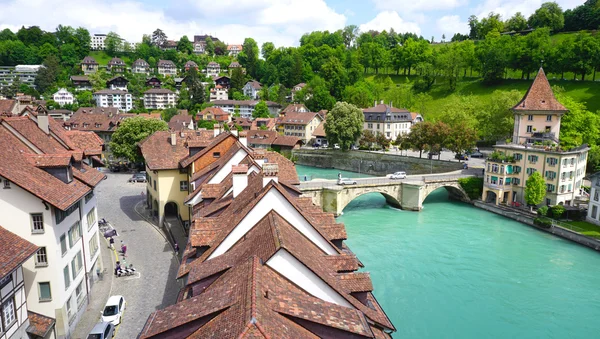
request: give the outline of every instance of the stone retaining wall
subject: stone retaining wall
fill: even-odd
[[[377,176],[381,176],[399,171],[405,171],[408,175],[417,174],[442,173],[458,170],[463,168],[463,164],[456,161],[430,160],[426,158],[421,158],[402,156],[394,154],[387,154],[362,151],[349,151],[343,152],[339,150],[294,150],[293,153],[296,158],[296,164],[324,168],[333,168],[341,170],[364,173]]]
[[[501,215],[528,225],[545,232],[553,234],[560,237],[580,244],[600,252],[600,241],[583,235],[568,229],[558,226],[553,226],[548,229],[540,228],[533,223],[534,218],[533,216],[529,217],[517,212],[510,212],[492,205],[476,201],[472,204],[477,207],[493,213]]]

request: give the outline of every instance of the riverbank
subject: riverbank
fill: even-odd
[[[557,225],[553,225],[549,228],[543,228],[535,225],[534,220],[537,215],[531,215],[506,207],[502,207],[474,200],[473,205],[478,208],[503,216],[527,225],[544,232],[549,233],[567,240],[569,240],[592,249],[596,251],[600,252],[600,240],[595,239]]]

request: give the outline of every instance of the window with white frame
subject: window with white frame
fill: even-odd
[[[31,215],[32,233],[44,233],[44,227],[43,214],[41,213],[32,213]]]
[[[16,320],[16,312],[14,300],[14,296],[12,297],[11,297],[2,304],[2,322],[5,328],[9,328]]]
[[[61,249],[61,254],[64,256],[67,252],[68,248],[67,246],[66,235],[64,234],[60,237]]]
[[[63,269],[63,276],[65,285],[65,289],[66,291],[69,287],[71,282],[69,271],[69,265],[67,264]]]
[[[76,223],[72,225],[68,232],[69,238],[69,246],[72,248],[81,237],[81,233],[80,224],[78,220]]]
[[[96,233],[90,238],[89,243],[90,258],[91,257],[93,257],[95,255],[99,248],[98,243],[98,233]]]
[[[532,133],[533,131],[533,127],[532,125],[528,125],[527,128],[527,133]]]
[[[95,223],[96,219],[96,208],[94,207],[88,212],[87,217],[88,227],[88,231]]]
[[[82,262],[82,258],[81,251],[79,251],[75,257],[73,259],[71,263],[72,273],[73,280],[75,280],[78,275],[80,272],[83,266]]]
[[[48,264],[47,254],[46,247],[40,247],[36,253],[35,260],[35,265],[36,267],[40,267],[47,266]]]

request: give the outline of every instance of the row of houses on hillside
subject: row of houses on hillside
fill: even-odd
[[[49,117],[43,106],[39,106],[35,109],[28,107],[19,114],[0,114],[0,137],[4,147],[0,148],[0,208],[0,296],[2,304],[0,335],[4,338],[66,338],[73,332],[93,296],[92,287],[98,278],[94,272],[103,270],[100,254],[95,188],[106,177],[94,167],[101,165],[100,157],[103,146],[102,140],[90,132],[66,131],[60,123]]]
[[[258,335],[281,338],[347,337],[374,338],[389,338],[395,328],[373,295],[373,285],[368,272],[357,272],[362,265],[345,243],[347,236],[343,225],[336,222],[332,214],[325,213],[308,198],[300,198],[299,183],[293,163],[277,153],[248,147],[248,137],[242,133],[237,137],[229,132],[189,131],[174,133],[159,131],[150,136],[139,145],[146,162],[148,176],[147,205],[160,220],[170,216],[182,218],[189,235],[177,276],[183,286],[174,305],[152,312],[139,335],[141,339],[176,337],[214,337]]]

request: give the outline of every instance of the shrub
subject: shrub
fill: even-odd
[[[471,200],[480,199],[482,194],[483,186],[483,178],[469,177],[471,178],[460,178],[458,181],[460,185],[465,191]]]
[[[550,213],[553,218],[558,219],[564,214],[566,210],[564,206],[560,205],[550,206]]]
[[[548,208],[547,206],[543,206],[539,208],[538,207],[537,214],[540,216],[546,216],[548,212]]]
[[[552,220],[544,217],[539,217],[534,219],[534,224],[539,227],[547,229],[551,227],[552,225]]]

